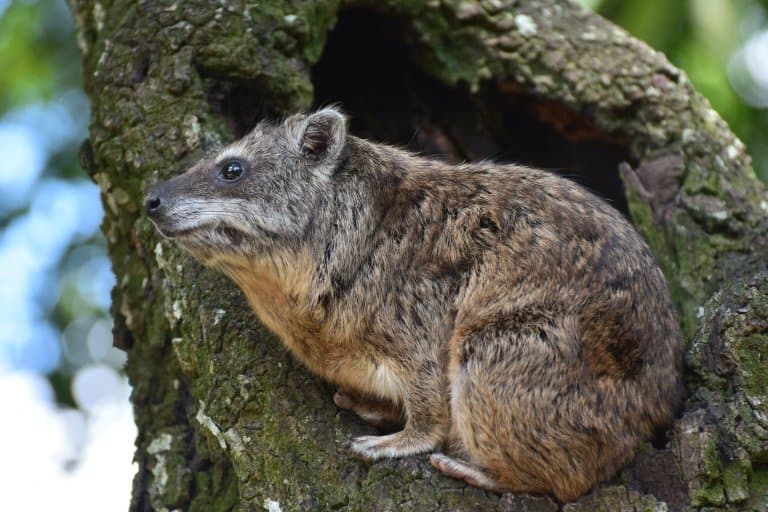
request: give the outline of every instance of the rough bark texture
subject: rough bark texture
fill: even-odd
[[[116,344],[126,350],[139,433],[132,510],[414,510],[558,510],[550,498],[490,494],[440,476],[420,457],[366,464],[351,458],[344,447],[350,436],[371,430],[331,404],[331,390],[296,364],[276,340],[257,323],[238,290],[224,278],[202,268],[158,236],[140,213],[141,199],[153,181],[174,175],[207,151],[247,130],[259,118],[339,100],[353,116],[352,132],[452,158],[498,158],[567,170],[627,211],[655,251],[667,275],[689,341],[687,379],[691,397],[672,430],[646,446],[618,477],[564,510],[768,510],[768,196],[754,174],[743,146],[683,75],[657,53],[599,17],[563,0],[384,0],[365,2],[260,0],[182,1],[70,0],[78,25],[88,93],[92,101],[91,139],[82,146],[82,163],[101,188],[106,212],[104,226],[118,283],[113,292]]]

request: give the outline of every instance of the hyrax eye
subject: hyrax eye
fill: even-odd
[[[232,182],[237,180],[243,175],[245,170],[245,166],[241,162],[237,161],[230,161],[223,164],[218,173],[218,177],[223,181],[228,182]]]

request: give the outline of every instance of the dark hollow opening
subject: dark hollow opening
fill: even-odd
[[[224,122],[233,139],[239,139],[248,133],[261,119],[278,118],[278,111],[270,106],[272,102],[265,92],[270,88],[256,80],[252,80],[225,78],[199,70],[208,92],[208,101],[212,108],[213,114],[221,118]]]
[[[488,159],[500,162],[512,162],[552,170],[577,181],[596,192],[626,214],[626,201],[618,172],[618,163],[629,159],[627,146],[599,132],[586,117],[571,111],[559,104],[522,93],[507,84],[488,82],[475,94],[466,87],[448,87],[420,70],[418,62],[429,50],[419,44],[407,21],[367,8],[353,8],[341,12],[336,26],[329,36],[322,56],[313,69],[312,78],[315,89],[315,107],[338,102],[350,116],[350,129],[355,135],[405,147],[423,154],[453,161]]]

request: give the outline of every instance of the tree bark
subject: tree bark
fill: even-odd
[[[141,212],[142,197],[155,181],[172,176],[209,151],[247,131],[258,119],[338,101],[352,116],[352,132],[451,159],[497,158],[566,170],[626,211],[652,247],[667,276],[689,345],[686,371],[690,397],[673,428],[645,446],[619,476],[563,510],[768,510],[768,195],[754,174],[744,147],[680,71],[658,53],[576,4],[560,0],[411,0],[283,2],[277,0],[204,2],[186,1],[69,0],[79,28],[86,86],[93,105],[89,139],[81,149],[82,164],[101,188],[106,214],[103,226],[117,278],[112,307],[116,345],[127,350],[138,434],[132,510],[445,510],[558,511],[551,498],[488,493],[440,476],[421,456],[367,464],[349,457],[346,441],[371,429],[331,404],[331,389],[297,364],[274,337],[260,326],[234,284],[202,267],[158,236]]]

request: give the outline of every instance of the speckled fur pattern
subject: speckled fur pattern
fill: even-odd
[[[551,493],[560,501],[572,501],[615,473],[656,430],[669,424],[681,399],[681,338],[664,278],[648,247],[621,214],[575,183],[541,170],[487,162],[451,165],[348,135],[345,116],[332,107],[307,115],[295,115],[278,124],[261,123],[249,135],[155,190],[147,200],[149,215],[159,229],[204,263],[227,274],[241,287],[257,315],[310,370],[340,387],[333,401],[375,423],[399,426],[393,434],[355,438],[351,450],[369,460],[436,451],[430,462],[442,472],[490,490]],[[222,165],[235,160],[246,166],[244,176],[229,184],[217,177]]]

